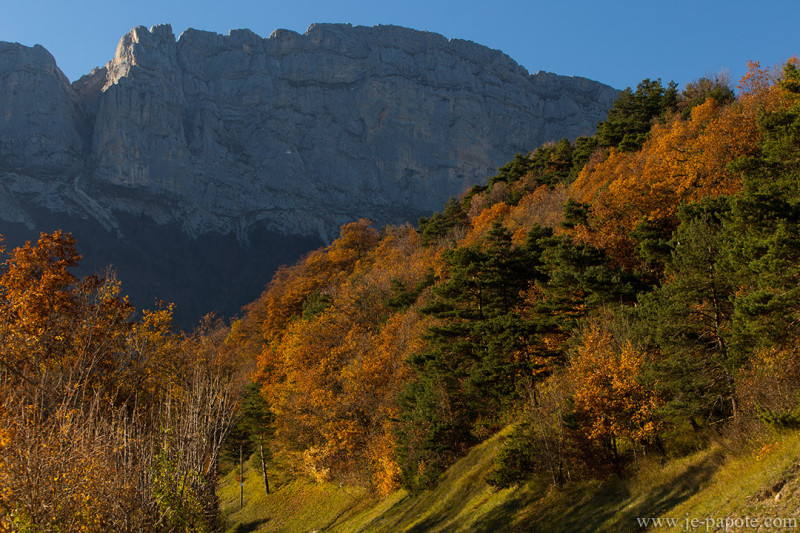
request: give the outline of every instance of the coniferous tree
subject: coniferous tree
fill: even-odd
[[[782,87],[795,103],[792,107],[762,115],[759,125],[763,136],[760,155],[740,160],[735,166],[743,175],[744,191],[733,200],[731,233],[736,239],[736,256],[747,263],[747,278],[743,283],[736,304],[735,348],[743,354],[758,347],[781,346],[795,338],[800,331],[797,326],[800,315],[800,289],[797,280],[800,275],[800,174],[800,73],[792,62],[785,66]]]
[[[526,250],[514,247],[507,229],[496,222],[486,236],[484,247],[468,246],[446,251],[444,255],[448,268],[448,278],[433,288],[437,299],[423,311],[439,319],[439,323],[429,328],[427,333],[428,349],[411,358],[410,363],[418,371],[418,379],[408,386],[403,397],[403,427],[410,428],[414,426],[426,428],[421,434],[415,431],[401,431],[401,455],[406,483],[413,487],[432,482],[445,467],[481,436],[481,425],[496,426],[502,413],[514,399],[516,378],[530,363],[519,357],[534,330],[518,311],[524,291],[537,271]],[[425,464],[425,473],[421,476],[419,464]]]
[[[598,124],[597,131],[597,136],[600,146],[607,147],[617,147],[623,151],[635,151],[640,149],[647,137],[652,125],[653,120],[677,108],[678,94],[676,86],[672,81],[665,89],[660,79],[656,80],[645,79],[638,84],[635,91],[628,88],[623,91],[614,103],[607,116],[606,120]]]
[[[667,282],[655,293],[644,299],[643,315],[663,355],[661,360],[656,361],[664,393],[669,399],[669,408],[676,416],[683,417],[696,428],[732,415],[735,411],[733,400],[733,376],[743,362],[734,357],[729,347],[736,281],[735,266],[730,263],[727,247],[729,241],[724,223],[730,213],[727,198],[720,198],[684,207],[680,215],[682,221],[672,242],[673,252],[667,266]]]
[[[430,217],[423,217],[419,219],[419,230],[422,236],[423,244],[428,245],[435,243],[437,240],[445,238],[450,232],[459,227],[467,224],[468,220],[461,203],[454,198],[450,198],[445,205],[441,214],[437,212]]]

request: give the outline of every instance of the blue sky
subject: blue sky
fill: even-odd
[[[70,81],[109,61],[121,36],[136,25],[149,26],[169,22],[177,35],[189,27],[226,34],[230,29],[247,28],[266,38],[277,27],[302,32],[313,22],[348,22],[360,25],[393,24],[440,33],[447,37],[467,39],[505,52],[531,72],[539,70],[591,78],[619,88],[636,85],[643,77],[677,81],[681,87],[700,76],[727,70],[735,83],[745,71],[748,59],[760,61],[763,67],[773,65],[800,53],[800,0],[696,0],[692,1],[624,0],[496,0],[474,1],[405,0],[401,1],[271,0],[194,0],[135,0],[131,2],[88,0],[0,0],[0,40],[44,45],[54,56]]]

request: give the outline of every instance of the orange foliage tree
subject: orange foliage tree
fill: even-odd
[[[504,202],[500,201],[483,210],[471,220],[471,228],[462,240],[457,244],[460,246],[469,246],[477,244],[484,238],[495,222],[503,222],[509,214],[511,210],[510,206]]]
[[[414,301],[426,284],[436,256],[435,249],[422,246],[420,236],[409,226],[387,229],[381,239],[363,222],[343,227],[342,237],[324,250],[311,254],[297,265],[276,275],[261,300],[282,316],[280,326],[274,317],[263,317],[264,344],[259,359],[257,376],[274,413],[277,441],[293,463],[320,479],[331,477],[371,481],[380,491],[386,493],[397,486],[399,473],[394,456],[394,436],[391,420],[397,414],[396,395],[409,373],[405,360],[421,341],[425,321],[419,316]],[[252,305],[244,321],[258,320]],[[303,280],[312,272],[322,275],[315,282]],[[407,303],[398,296],[415,294]]]
[[[378,233],[365,218],[356,222],[342,226],[340,238],[326,248],[313,251],[292,267],[280,267],[264,292],[257,300],[245,307],[243,318],[233,323],[229,344],[235,347],[240,354],[251,360],[261,356],[266,344],[279,340],[285,329],[292,320],[303,313],[303,309],[317,296],[324,294],[347,276],[354,267],[378,241]]]
[[[583,335],[568,368],[568,375],[573,387],[574,416],[578,424],[578,432],[581,438],[598,446],[610,454],[609,459],[617,466],[621,464],[620,444],[625,443],[635,450],[637,446],[652,444],[656,441],[661,425],[657,413],[659,401],[655,393],[643,383],[643,354],[633,348],[629,341],[618,343],[610,332],[596,324],[591,324]]]
[[[214,500],[216,456],[231,420],[240,373],[237,362],[224,358],[221,349],[226,327],[214,334],[208,328],[186,339],[171,332],[171,309],[144,313],[140,321],[132,320],[133,309],[120,292],[120,285],[112,276],[76,278],[69,270],[80,260],[71,236],[57,231],[9,252],[0,276],[0,464],[0,530],[75,531],[213,529],[216,504]]]
[[[505,224],[513,235],[513,242],[516,247],[524,245],[529,230],[535,225],[557,229],[563,220],[563,210],[568,196],[566,186],[558,185],[552,188],[542,185],[522,197],[517,205],[513,206],[507,216]]]
[[[697,201],[703,198],[735,193],[742,187],[739,178],[729,167],[730,163],[756,152],[759,139],[758,116],[764,110],[786,105],[779,85],[769,86],[765,74],[754,64],[746,78],[748,91],[734,102],[722,106],[712,98],[693,108],[688,119],[676,114],[664,124],[654,125],[649,138],[639,152],[621,152],[611,148],[606,160],[585,167],[570,188],[570,198],[592,205],[589,223],[576,228],[576,235],[587,242],[605,250],[616,264],[628,267],[638,266],[635,250],[637,242],[631,234],[642,223],[658,226],[669,232],[677,225],[676,214],[680,203]]]

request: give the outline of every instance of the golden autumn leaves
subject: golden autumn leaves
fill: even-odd
[[[770,85],[768,73],[752,62],[749,71],[742,81],[743,94],[734,101],[722,106],[712,98],[692,108],[688,119],[677,113],[663,123],[655,123],[645,144],[640,151],[626,152],[611,148],[607,157],[601,161],[587,164],[571,186],[569,195],[573,200],[592,204],[590,223],[576,230],[576,237],[605,250],[615,263],[629,268],[636,266],[635,242],[630,236],[639,223],[646,222],[673,228],[677,223],[677,209],[680,204],[739,191],[741,187],[739,176],[729,168],[730,164],[742,157],[756,153],[760,137],[758,119],[761,114],[787,106],[791,100],[779,85]]]
[[[243,349],[257,351],[260,380],[276,418],[277,446],[294,464],[321,479],[334,477],[371,482],[380,492],[387,493],[397,487],[399,474],[394,456],[394,439],[392,420],[398,415],[397,394],[410,373],[405,360],[419,348],[426,323],[415,306],[395,313],[387,305],[395,281],[409,288],[419,284],[433,264],[433,251],[420,246],[419,237],[411,227],[390,228],[381,239],[366,220],[342,226],[342,237],[325,249],[313,252],[299,263],[278,273],[260,300],[251,304],[244,319],[233,327],[233,338]],[[251,335],[236,338],[236,332],[256,331],[261,343],[253,349]]]
[[[634,349],[629,340],[619,344],[608,331],[593,323],[583,334],[568,371],[569,380],[575,384],[574,395],[575,417],[582,422],[581,430],[587,438],[617,448],[617,441],[626,440],[633,445],[653,440],[662,427],[657,411],[660,404],[656,394],[643,384],[644,354]]]
[[[176,335],[172,330],[170,308],[146,311],[139,316],[120,293],[120,285],[112,276],[77,278],[68,270],[79,261],[72,236],[57,231],[9,252],[0,277],[0,495],[0,530],[75,531],[146,530],[161,531],[213,529],[216,509],[214,495],[218,452],[234,414],[237,391],[245,371],[223,346],[227,330],[208,322],[191,335]]]

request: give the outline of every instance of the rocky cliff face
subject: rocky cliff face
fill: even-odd
[[[112,61],[70,85],[45,49],[0,42],[0,217],[7,223],[49,231],[40,221],[61,213],[66,219],[88,220],[122,243],[130,241],[130,219],[165,226],[200,242],[206,234],[234,236],[244,246],[259,231],[326,242],[337,234],[339,224],[365,216],[381,224],[413,220],[440,208],[445,199],[485,180],[516,153],[534,148],[546,141],[590,133],[609,108],[618,91],[587,79],[528,73],[503,53],[469,42],[392,26],[362,27],[316,23],[302,35],[281,29],[264,39],[247,30],[235,30],[226,36],[189,29],[176,40],[169,25],[136,28],[122,38]]]

